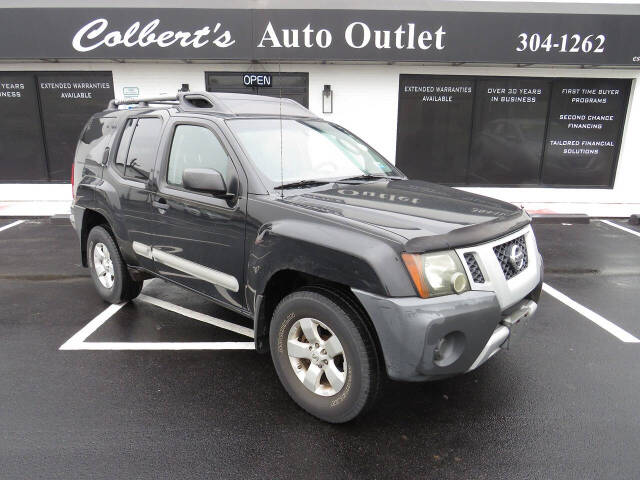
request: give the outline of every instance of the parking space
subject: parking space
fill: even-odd
[[[634,315],[630,300],[638,297],[640,290],[640,238],[612,225],[612,221],[593,220],[589,225],[539,225],[535,227],[536,234],[540,237],[540,249],[546,263],[545,267],[546,283],[625,330],[635,337],[640,337],[640,317]]]
[[[60,347],[61,350],[254,350],[253,332],[249,320],[232,312],[227,312],[214,306],[214,313],[221,313],[224,318],[218,318],[204,312],[212,310],[211,303],[197,295],[157,279],[147,281],[143,293],[137,297],[135,302],[129,302],[124,305],[113,305],[109,306]],[[180,305],[167,300],[176,297]],[[159,292],[164,299],[158,297],[154,292]],[[195,310],[184,305],[195,306]]]
[[[606,223],[611,224],[609,225],[614,224],[621,228],[623,230],[632,230],[632,231],[640,233],[640,225],[636,225],[632,224],[627,220],[615,219],[611,219],[609,220],[605,220]]]
[[[3,231],[18,225],[24,221],[22,220],[17,220],[8,218],[4,218],[0,217],[0,231]]]
[[[96,294],[87,270],[81,267],[75,234],[69,225],[54,225],[45,220],[29,220],[0,232],[0,458],[1,478],[286,478],[638,478],[640,442],[640,344],[622,341],[576,309],[543,292],[536,318],[524,325],[510,347],[470,374],[428,384],[387,383],[374,411],[350,424],[335,426],[317,421],[298,408],[281,388],[269,358],[250,349],[250,322],[186,291],[159,280],[146,281],[142,297],[118,309],[107,306]],[[588,225],[536,225],[534,229],[545,261],[547,285],[632,335],[640,338],[640,320],[635,307],[640,289],[640,238],[606,223],[595,221]]]

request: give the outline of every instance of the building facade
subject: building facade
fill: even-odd
[[[518,203],[548,205],[573,203],[576,211],[585,211],[584,205],[620,205],[633,214],[640,202],[636,184],[640,174],[640,34],[640,7],[636,5],[434,2],[404,2],[391,7],[355,1],[336,7],[302,9],[292,2],[260,2],[260,9],[252,3],[230,10],[209,1],[206,8],[196,2],[183,7],[123,8],[80,8],[71,1],[67,7],[0,8],[0,180],[0,200],[61,199],[70,197],[68,181],[77,137],[88,116],[106,107],[108,99],[171,95],[180,89],[237,92],[293,98],[328,120],[339,123],[360,136],[410,176],[464,188]]]

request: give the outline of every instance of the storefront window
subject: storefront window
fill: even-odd
[[[0,72],[0,109],[2,116],[0,127],[0,182],[31,181],[49,181],[68,182],[79,134],[92,115],[106,108],[108,101],[114,97],[112,74],[108,72],[75,72]]]
[[[0,74],[0,129],[0,182],[31,181],[46,181],[48,176],[38,104],[36,81],[32,74],[8,72]]]
[[[298,102],[306,108],[309,104],[309,74],[305,72],[274,72],[270,73],[271,83],[267,86],[246,86],[243,82],[243,77],[246,72],[239,71],[233,72],[226,71],[226,72],[205,72],[206,90],[210,92],[238,93],[270,96],[277,97],[288,98]]]
[[[418,75],[400,75],[397,148],[397,164],[409,177],[454,185],[534,186],[542,185],[612,187],[630,86],[630,81],[615,79],[496,77],[449,77]]]

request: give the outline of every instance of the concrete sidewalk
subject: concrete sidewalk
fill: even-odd
[[[0,217],[32,218],[35,217],[48,217],[56,215],[68,215],[70,212],[71,200],[61,200],[59,201],[12,201],[0,202]]]

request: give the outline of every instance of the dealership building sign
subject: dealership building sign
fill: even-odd
[[[310,10],[150,9],[123,8],[117,9],[9,9],[0,14],[0,59],[78,58],[99,59],[220,59],[271,61],[358,61],[465,62],[533,64],[567,64],[625,66],[640,66],[640,38],[638,17],[633,15],[591,15],[466,12],[447,12],[359,10]]]

